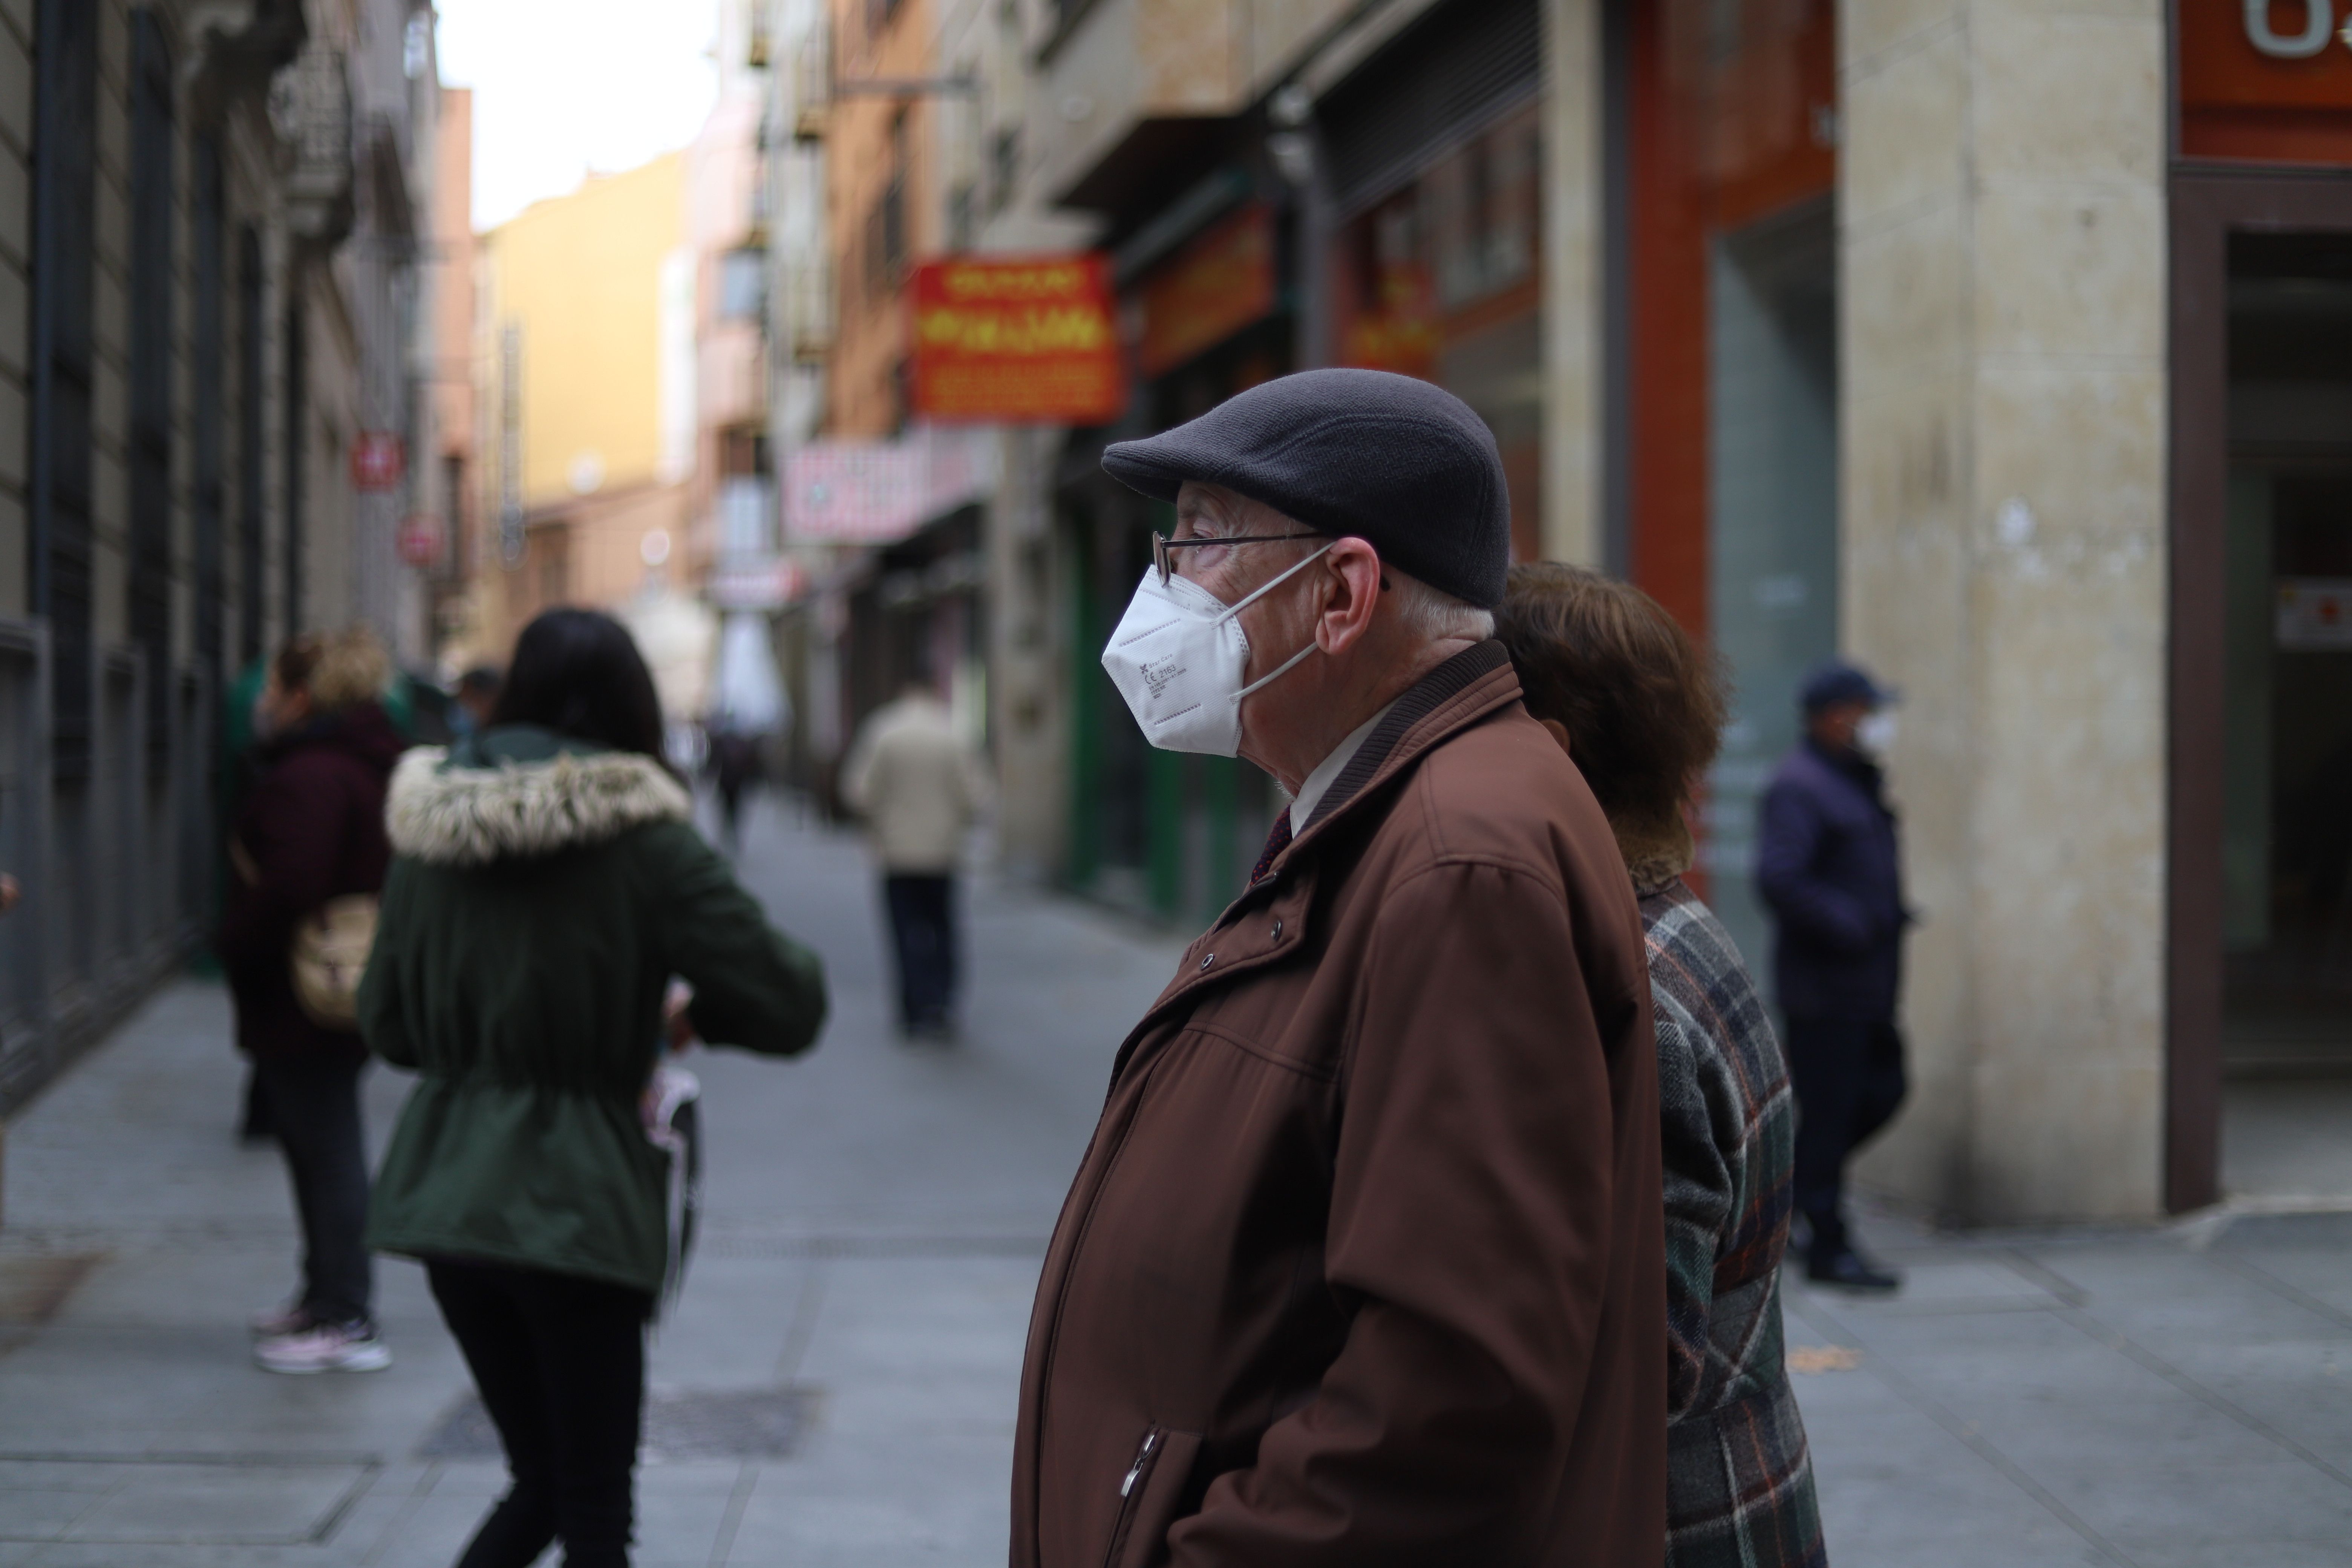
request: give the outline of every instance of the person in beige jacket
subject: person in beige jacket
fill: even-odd
[[[844,768],[843,796],[864,819],[880,867],[897,959],[902,1029],[910,1039],[944,1039],[950,1037],[958,972],[953,883],[965,834],[985,804],[988,785],[979,761],[957,733],[950,712],[929,686],[910,682],[898,700],[875,711],[860,727]]]

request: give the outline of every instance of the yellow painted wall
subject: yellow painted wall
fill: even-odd
[[[602,492],[655,482],[661,458],[659,352],[660,280],[663,260],[683,245],[683,157],[670,153],[626,173],[594,177],[574,193],[536,204],[482,238],[488,281],[484,331],[492,357],[486,370],[495,384],[498,335],[509,321],[521,325],[524,505],[531,509],[574,499],[572,470],[580,453],[593,450],[603,459]],[[494,468],[498,456],[494,430],[484,462]],[[494,384],[486,391],[496,409]]]

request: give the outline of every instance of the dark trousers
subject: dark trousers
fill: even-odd
[[[1850,1245],[1843,1211],[1843,1185],[1846,1163],[1854,1151],[1885,1126],[1903,1101],[1906,1088],[1901,1036],[1892,1022],[1792,1016],[1788,1020],[1788,1059],[1799,1111],[1793,1170],[1793,1205],[1811,1226],[1811,1258],[1822,1262],[1847,1250]]]
[[[509,1489],[481,1525],[457,1568],[527,1568],[558,1537],[564,1542],[563,1568],[625,1568],[633,1525],[633,1475],[639,1440],[644,1384],[644,1328],[654,1303],[650,1294],[597,1280],[518,1267],[436,1258],[426,1262],[429,1284],[504,1446],[511,1478]]]
[[[950,875],[891,874],[885,876],[885,893],[893,931],[899,982],[901,1024],[910,1026],[945,1024],[952,1005],[956,984],[957,959],[953,916],[953,883]]]
[[[279,1142],[287,1162],[304,1240],[302,1306],[314,1319],[337,1324],[371,1316],[373,1261],[364,1243],[370,1187],[358,1091],[365,1059],[298,1056],[257,1060],[254,1082],[268,1131]]]

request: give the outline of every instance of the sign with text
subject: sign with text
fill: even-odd
[[[1127,391],[1119,354],[1107,258],[1091,254],[1011,258],[964,257],[923,264],[917,269],[910,292],[913,314],[912,405],[917,415],[932,419],[1088,426],[1108,423],[1124,411]]]
[[[1272,313],[1277,302],[1272,214],[1265,205],[1252,203],[1204,232],[1171,260],[1146,276],[1139,288],[1143,322],[1137,365],[1144,375],[1158,375],[1223,342],[1235,332]]]
[[[2283,578],[2276,581],[2276,646],[2283,649],[2300,651],[2334,651],[2352,649],[2352,579]]]
[[[863,544],[887,543],[910,536],[929,522],[982,497],[994,485],[993,437],[980,431],[919,429],[899,439],[885,441],[823,440],[811,442],[793,453],[787,465],[783,521],[785,538],[799,542]]]
[[[2352,166],[2352,0],[2182,0],[2178,11],[2181,152],[2188,156],[2273,163]]]
[[[350,456],[352,477],[357,489],[376,494],[396,489],[405,470],[404,446],[398,435],[391,432],[369,431],[358,434],[352,444]]]
[[[441,519],[434,514],[417,513],[404,520],[395,536],[395,551],[403,563],[413,567],[423,568],[439,564],[444,556],[445,536]]]

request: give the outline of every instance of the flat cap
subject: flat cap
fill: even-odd
[[[1395,374],[1359,369],[1325,369],[1290,374],[1244,391],[1196,419],[1150,438],[1112,444],[1101,458],[1106,472],[1139,492],[1172,502],[1185,480],[1217,483],[1276,509],[1318,533],[1362,537],[1396,568],[1475,606],[1492,609],[1502,602],[1510,553],[1509,501],[1500,458],[1491,431],[1466,403],[1429,383]]]

